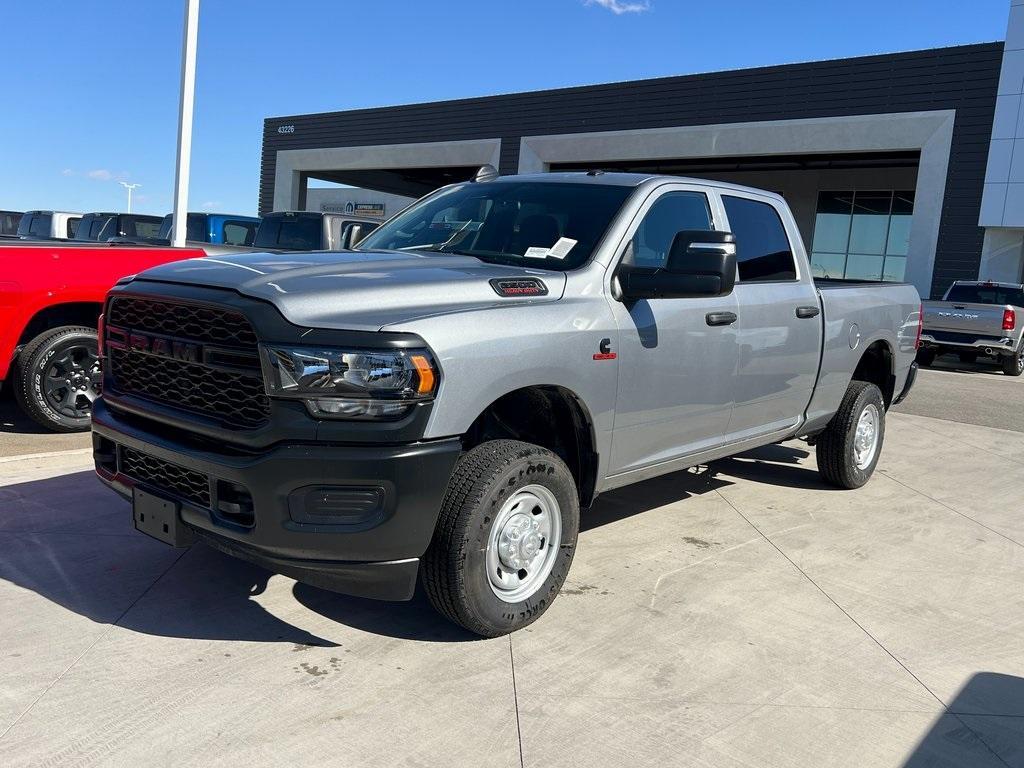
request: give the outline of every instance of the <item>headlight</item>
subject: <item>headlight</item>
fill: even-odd
[[[272,397],[302,399],[313,416],[349,419],[396,419],[408,413],[416,403],[432,399],[437,389],[439,374],[431,354],[425,349],[352,350],[278,345],[260,345],[267,394]]]

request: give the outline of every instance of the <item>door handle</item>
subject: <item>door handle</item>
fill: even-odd
[[[816,306],[802,306],[796,308],[795,313],[797,318],[803,319],[812,318],[818,315],[820,311],[820,308]]]
[[[706,314],[706,323],[710,326],[718,326],[729,325],[733,323],[738,319],[736,313],[725,311],[721,312],[711,312]]]

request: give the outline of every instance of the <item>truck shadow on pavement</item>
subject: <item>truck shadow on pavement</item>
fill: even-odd
[[[91,471],[0,487],[0,579],[35,593],[97,623],[109,623],[144,634],[184,638],[294,643],[298,645],[333,646],[337,643],[295,626],[271,611],[281,605],[269,571],[198,544],[187,550],[173,549],[133,531],[129,505],[100,484]],[[581,534],[613,522],[733,484],[731,479],[718,476],[719,472],[760,482],[818,488],[817,473],[798,466],[808,452],[789,446],[771,446],[735,458],[664,476],[603,494],[582,517]],[[297,602],[319,616],[344,625],[384,636],[435,642],[459,642],[476,638],[449,623],[434,612],[420,589],[410,603],[387,603],[341,595],[296,582],[290,590]]]
[[[0,487],[0,580],[37,594],[93,622],[110,624],[149,635],[212,640],[234,640],[331,647],[338,643],[298,627],[281,617],[290,612],[287,592],[269,583],[274,573],[199,544],[187,549],[172,549],[133,530],[129,505],[100,484],[91,470],[27,483]],[[476,639],[437,615],[419,591],[411,603],[387,603],[345,596],[296,583],[291,590],[296,600],[320,616],[364,631],[401,638],[446,642]],[[15,598],[20,610],[32,614],[31,600]],[[0,584],[0,595],[11,593]]]
[[[976,766],[977,768],[1024,765],[1024,679],[1010,675],[988,672],[973,674],[943,712],[938,715],[933,724],[904,763],[902,768],[933,768],[937,766]]]
[[[0,397],[0,432],[31,435],[40,434],[50,434],[50,432],[22,413],[16,404],[10,392],[4,392]]]
[[[800,488],[809,490],[836,491],[842,490],[823,481],[817,469],[806,465],[806,461],[814,450],[803,444],[786,443],[769,445],[713,462],[710,466],[713,471],[758,483],[791,488]]]

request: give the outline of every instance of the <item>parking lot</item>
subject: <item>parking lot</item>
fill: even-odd
[[[974,371],[924,370],[911,400],[890,416],[880,471],[862,491],[837,491],[819,482],[813,456],[801,442],[778,445],[605,495],[585,518],[570,583],[549,612],[527,630],[497,640],[477,640],[437,618],[420,594],[410,605],[349,599],[298,584],[202,547],[175,551],[131,531],[128,506],[93,479],[87,437],[39,434],[0,401],[0,601],[4,641],[0,656],[0,762],[4,765],[379,765],[979,766],[1024,766],[1024,523],[1020,495],[1024,482],[1023,382],[980,367]]]

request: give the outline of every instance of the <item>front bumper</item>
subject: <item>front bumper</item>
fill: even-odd
[[[115,413],[100,397],[93,408],[93,442],[97,473],[102,481],[128,499],[136,486],[180,504],[180,519],[202,539],[224,551],[311,584],[347,594],[391,600],[410,599],[414,591],[419,559],[429,546],[450,474],[462,450],[458,439],[390,445],[284,442],[262,450],[233,449],[211,441],[195,442],[158,435],[129,414]],[[345,494],[350,491],[373,502],[364,505],[365,514],[340,518],[309,513],[305,500],[309,494],[318,499],[325,493]]]

